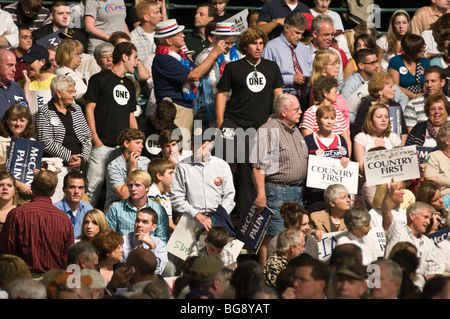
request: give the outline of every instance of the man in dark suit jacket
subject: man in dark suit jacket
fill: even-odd
[[[86,50],[87,46],[87,39],[84,30],[76,28],[70,29],[68,27],[70,20],[70,10],[69,5],[66,1],[58,0],[53,3],[51,7],[51,11],[50,15],[52,23],[44,25],[40,28],[35,30],[32,32],[33,40],[34,44],[38,43],[44,46],[51,44],[58,45],[61,40],[60,38],[68,37],[73,38],[81,42]],[[45,38],[48,36],[57,32],[61,32],[58,37],[56,33],[54,37]]]

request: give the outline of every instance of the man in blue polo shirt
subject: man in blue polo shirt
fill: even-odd
[[[16,71],[15,67],[16,63],[16,58],[14,54],[10,51],[6,49],[0,49],[0,115],[0,119],[2,118],[8,106],[16,103],[20,103],[28,106],[24,91],[23,90],[18,83],[14,81],[14,75]]]
[[[263,6],[259,14],[258,21],[258,27],[262,28],[269,37],[269,39],[273,39],[277,37],[281,34],[283,30],[284,20],[291,12],[300,12],[304,14],[308,21],[308,26],[307,31],[310,31],[311,22],[313,18],[309,7],[303,3],[297,0],[272,0],[266,2]]]

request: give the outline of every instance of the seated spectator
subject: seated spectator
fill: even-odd
[[[425,113],[428,119],[415,125],[411,130],[404,146],[413,145],[424,147],[437,148],[437,133],[442,126],[446,123],[450,115],[450,103],[447,98],[447,97],[442,94],[434,94],[427,97],[424,107]]]
[[[95,247],[90,243],[86,241],[81,241],[76,243],[69,247],[68,253],[67,260],[68,267],[78,266],[80,270],[89,269],[97,271],[98,265],[98,255],[99,253]]]
[[[232,273],[230,280],[230,285],[235,289],[235,295],[236,299],[248,299],[253,292],[256,287],[265,286],[262,270],[258,262],[251,260],[245,260],[239,263]]]
[[[169,220],[169,226],[171,233],[175,229],[177,221],[173,218],[172,211],[172,207],[170,199],[170,189],[173,177],[175,167],[174,163],[167,159],[163,159],[155,158],[149,163],[148,167],[148,171],[151,177],[152,183],[148,193],[148,197],[152,200],[160,204],[164,208]]]
[[[316,103],[304,112],[302,121],[300,125],[301,132],[304,137],[318,131],[318,127],[316,113],[318,108],[322,105],[333,105],[337,100],[339,94],[337,80],[329,75],[322,75],[314,82],[313,89],[313,95]],[[336,121],[333,130],[333,134],[342,135],[346,142],[350,157],[351,155],[351,147],[352,143],[350,140],[350,132],[348,123],[343,116],[340,110],[336,108]]]
[[[423,291],[423,299],[450,299],[450,278],[442,275],[439,275],[427,281],[424,286]]]
[[[358,246],[360,246],[363,254],[363,258],[362,265],[367,266],[378,259],[378,257],[382,257],[380,248],[376,237],[369,234],[371,228],[371,216],[366,208],[359,207],[352,207],[344,214],[344,222],[348,229],[337,240],[336,246],[347,243],[352,243]]]
[[[387,150],[402,145],[401,137],[395,133],[391,131],[391,128],[388,105],[378,103],[371,106],[364,120],[364,123],[362,127],[362,132],[358,133],[354,138],[354,158],[359,164],[360,172],[364,177],[364,167],[363,154],[371,149],[375,147],[385,147]]]
[[[390,106],[401,106],[400,104],[394,101],[395,93],[396,89],[393,77],[389,74],[385,72],[380,72],[373,75],[369,81],[368,86],[368,90],[371,100],[361,103],[358,109],[354,123],[351,126],[351,135],[353,140],[357,134],[360,133],[364,124],[365,118],[371,106],[378,104],[386,105],[389,109]],[[401,126],[397,128],[396,134],[402,138],[402,146],[405,143],[408,132],[405,119],[403,113],[403,109],[400,107],[399,113],[400,119],[396,118],[396,122],[401,123]],[[393,117],[390,112],[391,123],[393,123]],[[392,126],[390,130],[394,130]]]
[[[81,241],[86,241],[90,242],[94,236],[103,231],[109,229],[108,222],[107,222],[105,213],[103,211],[94,208],[86,213],[83,219],[81,235],[78,239]]]
[[[424,57],[425,53],[425,44],[424,40],[421,36],[413,34],[407,34],[401,39],[401,43],[404,53],[391,58],[388,67],[388,72],[393,76],[395,84],[407,95],[409,99],[414,99],[424,94],[423,90],[424,80],[424,72],[430,65],[429,60]]]
[[[109,208],[106,214],[109,227],[114,230],[120,232],[123,236],[133,231],[134,231],[134,224],[137,211],[145,207],[149,207],[156,211],[158,215],[158,224],[154,234],[155,236],[160,238],[166,244],[170,235],[167,215],[162,206],[149,199],[147,195],[151,184],[151,178],[147,171],[141,170],[136,170],[131,172],[126,179],[126,183],[130,196],[127,198],[113,203]]]
[[[85,180],[83,174],[77,171],[72,171],[64,176],[62,189],[64,194],[64,198],[54,203],[54,205],[66,213],[71,220],[74,228],[74,235],[76,239],[81,235],[83,226],[83,222],[85,214],[94,208],[90,204],[83,201],[82,200],[85,194]]]
[[[316,258],[320,257],[319,256],[317,240],[310,233],[310,215],[309,211],[302,206],[292,200],[283,204],[280,209],[280,214],[283,219],[284,227],[287,229],[300,229],[304,236],[305,246],[305,250],[304,252]],[[277,241],[279,235],[275,235],[270,241],[268,245],[267,252],[267,256],[272,255],[276,251],[276,247]]]
[[[55,75],[49,71],[50,64],[49,63],[49,50],[40,45],[33,45],[28,51],[28,52],[21,57],[21,61],[23,61],[27,64],[27,69],[22,71],[23,73],[23,78],[18,83],[24,90],[26,97],[30,104],[31,111],[34,116],[38,110],[38,101],[36,101],[36,97],[32,98],[29,91],[46,91],[50,94],[50,89],[51,83]],[[40,92],[41,95],[44,95],[44,92]],[[46,95],[43,99],[47,99]]]
[[[280,272],[286,268],[290,260],[300,255],[304,250],[304,236],[299,229],[285,229],[280,234],[277,241],[277,248],[275,253],[268,257],[263,269],[263,273],[266,284],[275,289],[276,289],[276,280]]]
[[[10,283],[9,288],[9,299],[47,299],[47,292],[45,287],[42,282],[31,278],[19,278]]]
[[[2,9],[10,13],[16,25],[23,25],[33,31],[51,22],[50,13],[49,9],[43,6],[43,0],[20,0],[6,6]]]
[[[98,270],[101,274],[106,282],[108,283],[110,282],[115,270],[119,263],[123,261],[123,251],[122,244],[125,242],[121,234],[111,229],[109,229],[99,233],[93,237],[91,242],[94,247],[98,250],[99,254],[99,263]]]
[[[29,108],[21,104],[13,104],[8,107],[0,123],[0,164],[1,170],[6,170],[6,163],[12,137],[35,140],[33,139],[34,132],[34,123]],[[29,201],[31,198],[31,186],[25,183],[16,180],[17,187],[18,203],[23,203]]]
[[[430,62],[431,66],[435,65],[439,66],[444,69],[448,68],[450,65],[450,55],[449,51],[450,39],[450,27],[443,30],[440,30],[440,34],[437,38],[437,44],[436,49],[440,52],[439,56],[433,58]],[[450,14],[446,14],[447,18],[449,18]]]
[[[402,249],[390,255],[389,258],[396,262],[401,267],[403,276],[398,299],[422,299],[422,291],[413,281],[416,276],[416,272],[419,265],[419,258],[417,255],[417,249],[413,245],[414,251],[409,250],[412,248]]]
[[[16,180],[13,174],[8,171],[0,171],[0,189],[1,193],[0,198],[0,232],[3,227],[3,225],[9,212],[17,206],[16,200],[17,184]]]
[[[161,239],[151,234],[156,230],[158,222],[158,215],[152,208],[148,207],[142,209],[137,212],[134,224],[134,231],[123,236],[124,240],[123,248],[124,250],[124,259],[126,260],[131,252],[137,248],[142,248],[150,250],[155,254],[157,262],[156,274],[162,275],[168,262],[168,257],[166,245]]]
[[[372,202],[372,208],[369,212],[371,219],[370,224],[372,228],[382,228],[382,206],[383,200],[386,194],[386,184],[381,184],[376,186],[376,190]],[[394,187],[394,195],[392,198],[392,204],[391,211],[394,217],[394,219],[398,221],[403,224],[406,224],[406,209],[401,206],[404,200],[405,189],[404,188],[404,182],[397,182]]]
[[[117,138],[117,142],[122,154],[108,164],[106,172],[106,197],[105,206],[106,210],[114,201],[126,199],[130,196],[126,182],[129,173],[138,170],[147,170],[147,166],[150,161],[147,157],[141,155],[145,136],[141,130],[133,128],[129,128],[122,131]]]
[[[391,15],[387,32],[385,35],[383,35],[376,40],[376,44],[381,51],[381,55],[379,57],[381,64],[381,70],[387,73],[389,63],[392,57],[397,55],[402,54],[403,50],[401,40],[407,33],[411,33],[411,20],[410,16],[407,11],[400,9],[402,10],[397,10]]]
[[[53,203],[61,200],[63,196],[62,189],[62,183],[65,175],[70,171],[81,171],[86,174],[86,166],[88,162],[92,146],[91,141],[91,133],[82,109],[78,104],[74,103],[76,84],[72,77],[64,75],[58,75],[51,81],[51,93],[52,97],[50,101],[44,105],[40,107],[36,115],[36,138],[44,143],[44,161],[47,161],[55,171],[59,171],[58,176],[58,184],[56,194],[52,197]]]
[[[225,248],[229,241],[229,235],[227,229],[219,225],[215,225],[210,228],[205,238],[205,245],[197,251],[193,252],[190,256],[217,256],[223,263],[226,267],[230,267],[234,268],[235,266],[231,264],[236,262],[235,258],[230,251]]]
[[[432,23],[433,23],[441,16],[446,13],[450,13],[449,3],[445,1],[430,1],[429,5],[418,8],[414,13],[413,18],[411,22],[412,26],[412,33],[419,35],[425,30],[429,29]]]
[[[362,33],[354,38],[354,43],[353,47],[352,56],[344,70],[344,86],[346,81],[349,77],[349,76],[358,71],[358,66],[355,58],[358,51],[364,49],[370,49],[375,51],[373,52],[377,52],[377,46],[374,38],[371,34],[367,33]],[[377,60],[376,64],[380,63]]]
[[[321,241],[324,233],[348,230],[343,219],[345,213],[351,206],[351,200],[347,189],[344,185],[338,184],[332,184],[325,189],[324,196],[324,200],[327,207],[325,210],[318,211],[311,214],[311,228],[313,229],[312,234],[316,237],[318,241]]]
[[[21,258],[14,255],[6,254],[0,255],[0,273],[2,274],[0,277],[0,299],[8,299],[10,288],[10,284],[15,280],[21,278],[32,278],[32,275],[26,263]]]
[[[450,31],[450,12],[445,14],[440,17],[432,24],[430,25],[430,29],[422,31],[421,35],[424,39],[426,46],[426,51],[425,55],[428,60],[430,60],[430,65],[432,65],[431,62],[434,58],[442,56],[443,47],[438,45],[437,41],[442,42],[442,36],[443,36]]]
[[[33,43],[33,38],[30,29],[24,26],[19,26],[19,45],[10,51],[13,52],[15,56],[16,60],[15,73],[14,77],[14,81],[19,82],[23,77],[23,71],[27,69],[27,65],[26,62],[20,60],[21,57],[26,54],[31,47]]]

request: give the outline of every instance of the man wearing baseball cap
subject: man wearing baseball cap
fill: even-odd
[[[175,119],[175,123],[178,127],[187,129],[187,132],[191,132],[193,128],[194,103],[197,91],[196,82],[209,71],[213,64],[221,54],[225,52],[226,46],[225,41],[219,41],[214,47],[210,54],[201,64],[197,65],[191,60],[186,55],[181,49],[185,44],[184,25],[178,25],[176,19],[170,19],[157,24],[154,37],[159,41],[152,67],[152,72],[154,83],[154,90],[157,103],[166,97],[171,98],[177,109],[177,114]],[[184,141],[189,141],[188,136]]]

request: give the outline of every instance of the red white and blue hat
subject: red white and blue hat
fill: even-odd
[[[216,28],[215,30],[211,32],[211,34],[218,35],[232,36],[233,35],[239,35],[242,33],[238,31],[237,30],[235,24],[231,22],[219,22],[216,24]]]
[[[155,38],[163,38],[171,36],[176,34],[184,30],[186,26],[182,25],[178,25],[176,19],[170,19],[161,22],[156,25],[156,31],[154,35]]]

